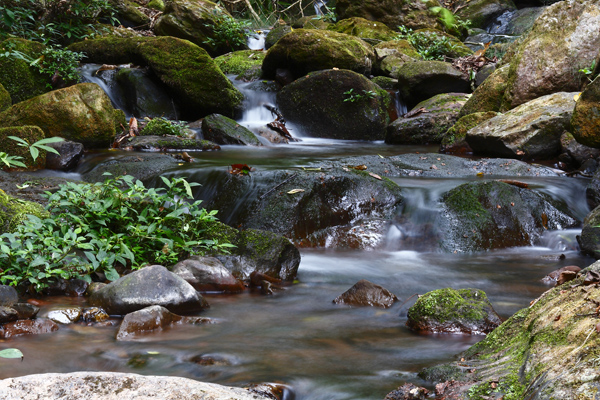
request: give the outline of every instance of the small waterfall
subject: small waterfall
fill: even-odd
[[[398,90],[395,94],[394,98],[394,102],[397,116],[400,117],[407,113],[408,111],[407,107]]]
[[[328,1],[324,0],[315,0],[313,3],[314,8],[316,16],[320,16],[324,15],[323,8],[327,9],[326,5]]]
[[[261,50],[265,48],[265,40],[267,33],[268,35],[269,30],[256,30],[248,37],[247,44],[248,48],[251,50]]]
[[[563,252],[564,251],[579,251],[579,246],[577,241],[576,236],[581,234],[581,229],[567,229],[569,230],[549,231],[544,234],[540,240],[540,246],[551,249],[551,250]]]
[[[509,24],[516,12],[517,11],[506,11],[500,15],[485,28],[486,31],[491,34],[502,35],[506,35],[508,30]]]
[[[115,77],[118,70],[114,69],[105,70],[98,72],[98,70],[103,66],[100,64],[91,64],[85,64],[80,67],[81,74],[83,82],[88,82],[95,83],[100,86],[110,99],[114,108],[123,110],[128,118],[132,117],[132,112],[126,106],[126,100],[124,95],[116,82]]]

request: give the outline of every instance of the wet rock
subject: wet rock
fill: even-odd
[[[41,150],[38,157],[34,162],[31,156],[28,147],[19,146],[17,142],[9,138],[9,136],[19,137],[29,143],[34,143],[37,141],[45,138],[45,133],[40,127],[31,125],[23,125],[25,126],[12,126],[4,128],[0,128],[0,139],[3,144],[3,151],[11,156],[21,157],[21,162],[26,165],[25,170],[36,170],[46,168],[46,150]],[[3,163],[0,168],[9,170]],[[15,122],[15,125],[22,125],[19,123]]]
[[[447,130],[453,126],[458,119],[458,112],[467,100],[469,95],[462,93],[449,93],[436,95],[432,98],[419,103],[412,110],[424,110],[414,116],[407,118],[401,117],[388,126],[385,142],[389,144],[413,144],[440,143]]]
[[[18,320],[19,318],[18,312],[12,307],[4,306],[0,306],[0,324]]]
[[[43,374],[4,379],[0,381],[0,391],[7,399],[32,400],[43,398],[47,400],[65,399],[65,388],[69,388],[69,396],[81,400],[133,400],[156,397],[165,399],[194,400],[232,399],[239,400],[269,400],[269,398],[252,392],[246,389],[228,387],[185,378],[160,376],[145,376],[128,373],[102,372],[76,372],[65,374]]]
[[[228,269],[227,270],[218,259],[211,257],[192,256],[191,258],[180,262],[175,265],[172,270],[175,274],[183,278],[197,290],[203,292],[215,292],[238,293],[244,290],[244,285],[234,277]]]
[[[181,278],[158,264],[140,269],[118,279],[90,295],[90,305],[102,307],[109,314],[123,315],[153,305],[162,305],[171,311],[184,313],[198,311],[208,307],[208,303],[204,299],[191,285]]]
[[[272,47],[284,36],[292,31],[292,27],[287,25],[280,25],[275,27],[269,31],[265,38],[265,51]]]
[[[155,26],[155,30],[158,35],[165,36],[171,36],[187,40],[205,49],[214,56],[226,53],[230,51],[248,48],[244,45],[234,48],[231,43],[223,43],[223,41],[215,40],[215,28],[220,24],[224,18],[233,18],[225,9],[210,1],[202,0],[197,1],[183,0],[173,0],[166,3],[164,12],[157,20]]]
[[[44,312],[42,316],[51,320],[57,323],[64,324],[71,324],[77,322],[82,316],[82,307],[61,307],[59,308],[53,308]]]
[[[600,135],[597,130],[600,129],[600,108],[599,104],[600,100],[600,80],[594,78],[594,81],[587,85],[577,100],[571,121],[573,137],[580,143],[595,148],[600,148]]]
[[[59,155],[48,152],[46,155],[46,168],[49,169],[66,171],[74,169],[78,164],[84,153],[84,146],[80,143],[66,140],[61,142],[51,143],[47,145],[58,151]]]
[[[82,316],[81,315],[82,320],[88,323],[95,322],[95,323],[100,322],[106,321],[109,317],[109,316],[102,308],[98,307],[89,307],[83,309]]]
[[[312,71],[335,68],[346,69],[362,74],[370,74],[375,57],[371,46],[360,39],[353,36],[335,32],[319,30],[297,29],[281,38],[267,53],[262,66],[264,76],[269,79],[275,78],[276,69],[289,69],[295,78],[301,77]]]
[[[39,126],[45,133],[46,137],[59,136],[82,143],[86,148],[107,148],[115,135],[115,111],[112,106],[110,99],[98,85],[90,83],[82,83],[67,88],[55,90],[51,92],[16,104],[0,114],[0,123],[1,127],[32,125]]]
[[[476,154],[489,155],[499,157],[525,157],[531,159],[549,159],[559,154],[560,150],[560,138],[564,131],[570,129],[570,122],[575,104],[573,97],[576,93],[568,93],[562,92],[541,97],[526,103],[505,113],[492,118],[478,125],[467,132],[466,141]]]
[[[442,211],[436,224],[440,229],[440,245],[443,250],[451,252],[463,252],[489,250],[499,248],[534,245],[546,230],[557,230],[576,226],[577,222],[565,205],[553,200],[547,195],[500,181],[488,181],[463,184],[451,190],[442,196]]]
[[[391,29],[381,22],[376,22],[360,17],[353,17],[340,20],[330,27],[328,29],[332,31],[346,34],[358,37],[364,40],[367,39],[375,39],[376,43],[388,41],[392,40],[398,36],[398,33]]]
[[[505,12],[515,10],[515,6],[513,2],[509,0],[473,0],[475,1],[460,0],[455,6],[457,10],[456,15],[465,21],[469,20],[471,23],[470,27],[475,28],[483,28],[495,18]]]
[[[184,317],[172,313],[162,306],[154,305],[125,315],[116,335],[117,341],[124,341],[133,340],[137,335],[160,331],[182,321]]]
[[[409,108],[413,108],[417,104],[438,94],[455,92],[462,93],[466,93],[470,92],[470,85],[466,76],[459,71],[453,68],[450,63],[438,61],[417,61],[410,63],[406,63],[398,69],[397,75],[399,91]]]
[[[583,68],[588,68],[597,58],[600,45],[600,36],[589,34],[600,30],[600,9],[597,2],[576,1],[572,2],[558,2],[547,8],[536,20],[532,29],[520,44],[511,62],[507,89],[503,101],[503,109],[511,109],[539,97],[557,92],[574,92],[580,90],[585,80],[576,70]]]
[[[261,66],[266,53],[264,51],[248,50],[240,50],[225,54],[215,58],[214,61],[224,74],[233,74],[237,75],[244,74],[251,69],[253,72],[256,67],[259,71],[258,77],[260,77]],[[254,79],[242,79],[246,81]]]
[[[373,306],[377,307],[388,308],[392,306],[394,302],[398,300],[396,296],[381,286],[363,279],[358,282],[347,291],[333,300],[333,303],[338,304],[343,304],[351,306]]]
[[[501,324],[502,320],[494,310],[485,293],[477,289],[465,289],[455,290],[451,288],[432,291],[420,296],[415,304],[409,308],[407,326],[411,329],[418,332],[447,333],[487,334]]]
[[[168,37],[119,38],[110,37],[99,39],[82,41],[69,46],[69,50],[85,52],[87,62],[122,64],[133,62],[137,65],[148,66],[163,86],[165,86],[182,113],[179,117],[188,120],[196,120],[212,113],[219,113],[233,118],[241,111],[243,96],[223,74],[205,50],[187,41]]]
[[[568,157],[570,163],[574,168],[578,168],[588,161],[598,159],[600,156],[600,149],[593,148],[579,143],[570,132],[564,132],[561,136],[560,140],[561,146],[561,153]]]
[[[18,294],[15,288],[11,286],[5,285],[0,285],[0,306],[12,306],[18,302]]]
[[[228,366],[234,363],[227,357],[219,355],[203,354],[190,357],[189,361],[199,365],[206,366]]]
[[[424,2],[395,0],[391,1],[373,0],[338,0],[336,3],[336,14],[340,20],[353,17],[361,17],[369,20],[382,22],[392,29],[397,29],[398,26],[403,25],[411,29],[416,29],[428,27],[438,27],[439,23],[436,15],[429,11],[429,7],[439,6],[438,1],[432,1],[425,4]]]
[[[345,70],[327,70],[312,73],[284,87],[277,95],[277,102],[284,117],[290,122],[302,127],[304,133],[308,136],[352,140],[382,140],[389,120],[387,110],[390,100],[388,93],[373,83],[364,76],[354,72]]]
[[[40,310],[40,308],[32,304],[26,303],[18,303],[11,306],[17,313],[19,320],[35,318]]]
[[[246,387],[249,391],[273,400],[284,400],[289,398],[294,399],[295,395],[291,387],[287,385],[279,383],[262,383],[258,384],[254,384]]]
[[[127,107],[136,118],[147,117],[163,117],[169,119],[177,119],[178,115],[178,111],[164,87],[160,86],[151,76],[148,70],[137,68],[120,68],[116,75],[116,80],[125,95],[125,102]]]
[[[398,388],[387,394],[384,400],[424,400],[428,398],[429,391],[423,387],[419,387],[411,383],[407,383],[402,386]]]
[[[141,151],[181,151],[185,150],[204,151],[220,150],[220,146],[212,141],[169,136],[143,135],[145,136],[137,136],[129,138],[127,141],[121,143],[121,147],[129,148],[134,150]]]
[[[218,114],[211,114],[203,119],[202,124],[202,133],[204,138],[218,144],[225,145],[246,145],[259,146],[262,144],[255,135],[248,129],[240,125],[234,120]]]
[[[2,191],[0,194],[0,233],[13,232],[16,230],[17,226],[27,219],[30,214],[40,218],[45,218],[48,216],[48,212],[40,205],[36,203],[25,201],[9,195]],[[15,298],[11,293],[10,289],[3,289],[8,297],[6,301],[11,301]]]
[[[375,72],[390,77],[397,77],[399,69],[406,63],[407,63],[422,59],[420,55],[412,45],[406,40],[393,40],[380,43],[375,46],[374,49],[376,56],[376,62],[374,66]]]
[[[106,178],[103,173],[108,172],[115,176],[131,175],[140,180],[147,180],[163,173],[164,171],[177,166],[178,162],[175,158],[164,154],[154,154],[143,154],[129,155],[115,159],[108,159],[96,165],[90,171],[82,171],[82,177],[84,181],[91,182],[103,182]]]
[[[60,279],[49,284],[49,285],[44,291],[45,294],[51,296],[59,295],[74,296],[83,296],[86,291],[88,286],[87,282],[81,279]]]
[[[593,209],[584,219],[582,231],[580,236],[576,237],[582,252],[591,256],[597,259],[600,259],[600,206]]]
[[[95,292],[107,285],[106,283],[102,282],[92,282],[88,287],[85,294],[86,296],[90,296]]]
[[[473,113],[486,112],[492,111],[496,112],[500,111],[502,100],[506,87],[508,78],[509,66],[505,65],[504,67],[498,68],[485,80],[477,87],[470,98],[469,98],[460,111],[459,118]]]
[[[466,140],[466,135],[469,130],[486,121],[498,115],[497,112],[490,111],[488,112],[480,112],[466,115],[458,120],[451,128],[447,130],[440,144],[440,152],[456,154],[472,153],[472,150]]]
[[[0,330],[0,336],[7,339],[12,337],[26,335],[51,333],[58,330],[58,325],[49,319],[41,318],[36,319],[18,320],[19,321],[10,322],[3,325]]]
[[[560,285],[568,281],[575,279],[581,268],[577,266],[566,266],[551,272],[542,279],[543,282],[547,284],[552,284],[556,286]]]
[[[40,74],[35,68],[31,68],[28,62],[23,59],[8,57],[2,57],[0,60],[0,82],[11,97],[12,105],[37,96],[52,90],[47,86],[50,82],[47,76]],[[41,43],[18,38],[10,38],[0,43],[0,48],[3,52],[10,51],[17,51],[22,53],[34,60],[39,58],[47,47]],[[3,105],[10,105],[11,103],[4,100]]]

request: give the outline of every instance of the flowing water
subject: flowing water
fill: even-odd
[[[427,235],[421,228],[434,221],[439,195],[468,179],[428,179],[403,177],[395,179],[404,189],[406,200],[389,229],[384,246],[374,250],[303,249],[297,283],[268,297],[251,292],[238,295],[206,295],[211,307],[201,315],[217,320],[214,325],[178,326],[133,342],[115,341],[116,327],[87,326],[83,324],[62,325],[57,333],[6,340],[1,347],[16,347],[24,351],[24,361],[0,361],[0,378],[36,373],[90,370],[128,372],[151,375],[172,375],[236,386],[262,382],[280,382],[289,385],[297,400],[381,399],[390,391],[407,381],[421,383],[416,374],[422,368],[455,359],[457,354],[483,337],[453,334],[418,335],[405,328],[407,308],[414,302],[414,298],[403,304],[410,296],[445,287],[462,288],[472,287],[484,290],[500,315],[506,318],[548,289],[539,280],[551,271],[566,265],[588,266],[592,261],[578,254],[575,237],[581,230],[549,232],[536,247],[518,248],[472,254],[447,254],[420,246],[419,235]],[[197,198],[208,196],[219,188],[210,179],[211,171],[224,170],[232,163],[246,163],[258,169],[277,169],[357,155],[395,155],[403,153],[436,151],[431,147],[390,146],[377,142],[373,143],[309,139],[306,132],[297,131],[304,137],[301,143],[258,148],[224,146],[222,151],[191,154],[197,161],[168,171],[167,175],[185,176],[204,185],[196,194]],[[389,309],[345,307],[331,301],[361,279],[366,279],[386,287],[402,300]],[[584,196],[585,180],[563,177],[549,178],[524,178],[532,187],[567,203],[580,220],[588,211]],[[108,158],[118,159],[123,153],[113,151],[86,155],[85,161],[77,173],[83,173],[97,163]],[[270,99],[256,100],[239,123],[249,124],[272,117],[263,114],[259,103]],[[85,305],[85,298],[50,297],[44,309],[64,304]],[[198,357],[211,362],[197,363]],[[232,216],[222,215],[221,219],[227,221]]]

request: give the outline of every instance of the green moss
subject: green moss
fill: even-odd
[[[472,321],[481,321],[486,317],[487,313],[483,307],[490,306],[487,297],[483,291],[475,289],[465,289],[455,290],[451,288],[447,288],[429,292],[419,298],[415,304],[408,310],[409,319],[431,319],[443,323],[464,319]]]
[[[0,233],[13,232],[22,222],[26,220],[27,215],[31,214],[41,218],[46,218],[49,214],[43,207],[36,203],[22,200],[16,198],[8,195],[0,189]]]
[[[390,49],[395,50],[402,54],[406,55],[414,59],[421,59],[422,57],[412,45],[406,40],[402,39],[403,40],[396,40],[386,41],[378,44],[373,48],[378,49]]]
[[[223,55],[215,58],[214,61],[224,74],[234,74],[239,75],[256,66],[261,66],[266,53],[262,51],[248,50],[242,50]]]
[[[37,126],[20,126],[18,127],[14,127],[0,128],[0,142],[3,144],[1,150],[11,156],[17,156],[22,157],[22,162],[30,169],[36,169],[45,168],[46,164],[46,151],[42,150],[34,163],[28,148],[18,145],[16,141],[9,139],[8,136],[14,136],[22,139],[31,144],[45,138],[44,132]]]
[[[496,69],[480,86],[479,85],[460,111],[459,116],[460,117],[479,112],[495,111],[496,112],[500,111],[504,94],[508,84],[507,82],[509,71],[509,66]]]
[[[335,25],[328,27],[329,30],[354,36],[356,36],[362,39],[375,39],[379,41],[386,41],[393,40],[398,34],[381,22],[372,21],[359,17],[353,17],[339,21]]]
[[[462,142],[464,142],[467,132],[471,129],[487,120],[492,118],[499,113],[491,111],[489,112],[479,112],[466,115],[458,120],[446,133],[441,143],[442,146],[447,147],[458,145]]]
[[[165,7],[163,0],[150,0],[147,5],[148,8],[154,9],[160,11],[164,11]]]
[[[12,104],[12,100],[10,94],[4,87],[1,83],[0,86],[0,112],[1,112],[9,108]]]

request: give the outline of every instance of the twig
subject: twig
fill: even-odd
[[[596,328],[597,327],[593,326],[590,332],[584,341],[583,344],[574,351],[575,353],[581,349],[585,344],[589,338]]]
[[[276,190],[284,184],[286,183],[293,178],[299,174],[295,173],[289,177],[259,197],[259,200],[261,200],[266,196],[272,192]]]
[[[414,294],[405,300],[400,306],[400,308],[404,306],[407,302],[415,296],[420,296],[418,295],[420,294],[416,293]]]

